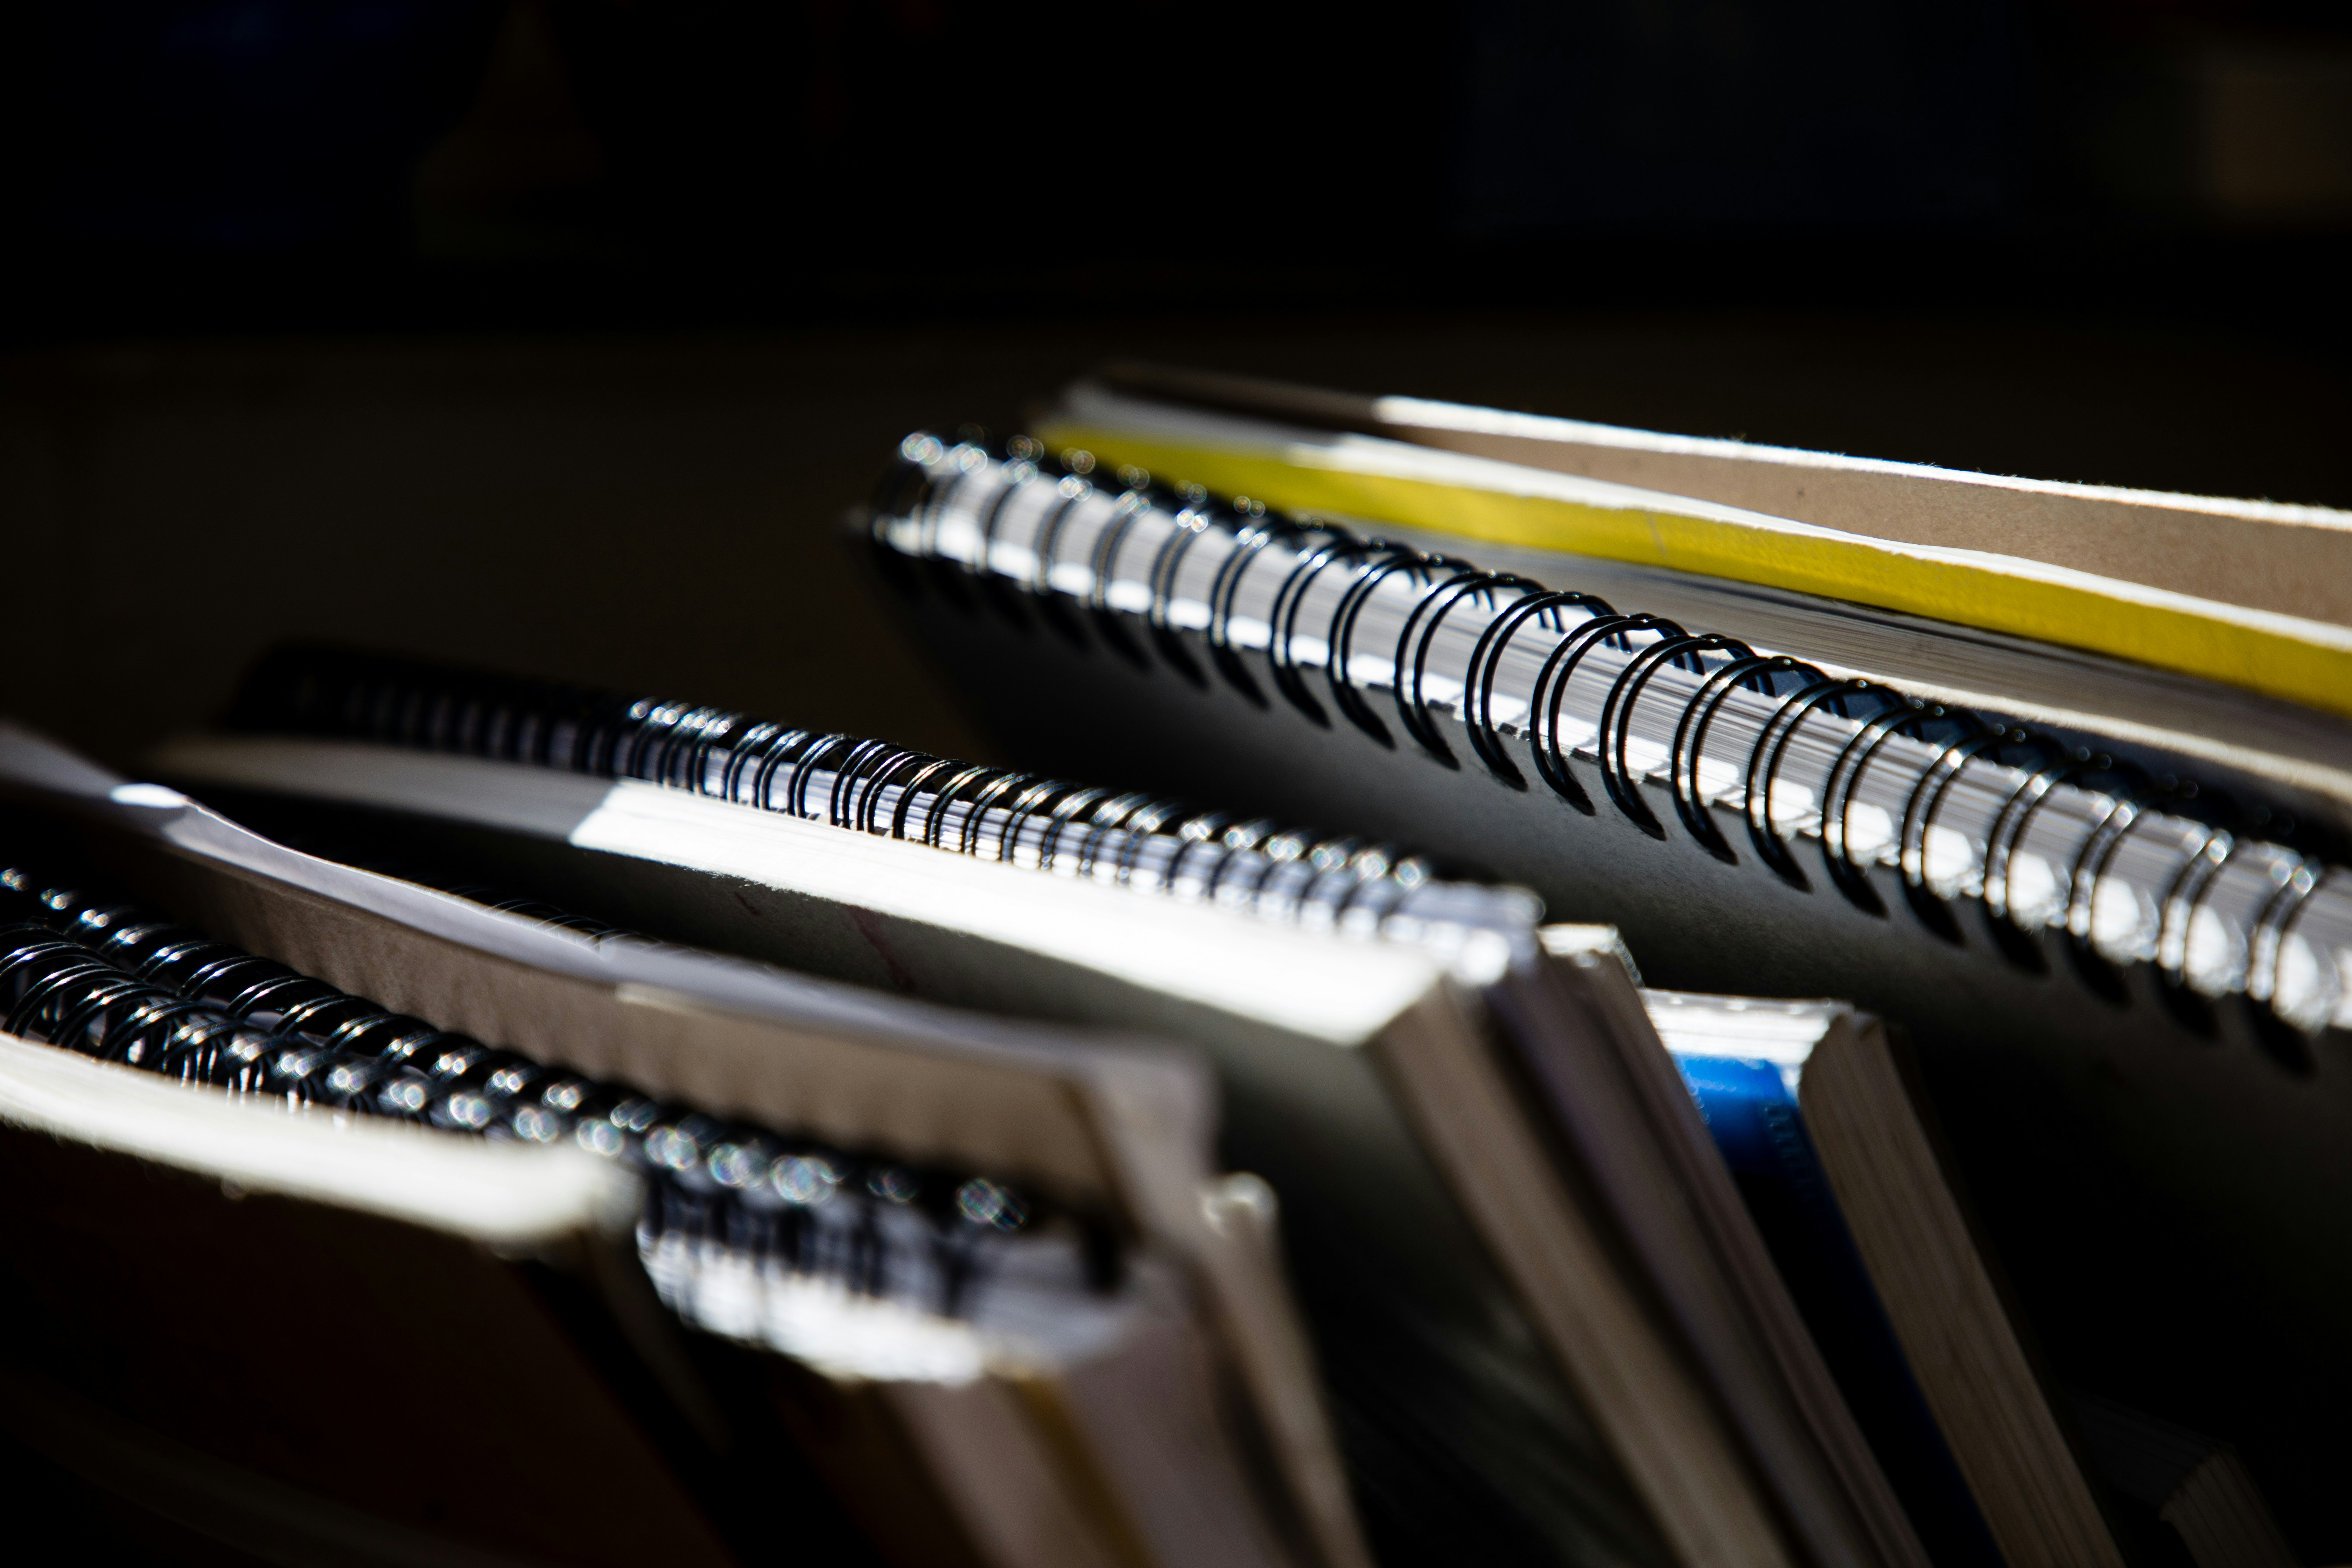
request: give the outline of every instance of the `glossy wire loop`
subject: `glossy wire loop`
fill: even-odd
[[[1311,908],[1332,919],[1387,905],[1429,878],[1427,866],[1388,847],[1264,823],[1250,828],[1154,795],[1077,786],[1022,772],[940,759],[877,740],[798,730],[716,710],[446,670],[432,665],[323,650],[290,650],[265,667],[241,699],[236,721],[245,727],[437,747],[662,785],[955,852],[1190,896],[1237,898],[1277,917]]]
[[[931,1170],[706,1115],[399,1015],[276,963],[208,939],[137,905],[97,898],[14,864],[0,872],[0,989],[10,1035],[244,1100],[424,1126],[443,1133],[542,1145],[562,1142],[628,1167],[644,1182],[640,1246],[672,1236],[723,1246],[763,1266],[834,1276],[856,1294],[900,1297],[922,1288],[924,1309],[956,1317],[967,1309],[983,1240],[1035,1226],[1048,1212],[1026,1194],[962,1171]],[[923,1223],[898,1235],[930,1251],[929,1267],[893,1276],[876,1247],[839,1245],[872,1232],[876,1204]],[[597,924],[509,900],[496,906],[601,932]],[[1067,1215],[1097,1246],[1117,1244],[1098,1217]]]

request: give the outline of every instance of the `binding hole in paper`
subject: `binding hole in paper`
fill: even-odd
[[[1150,661],[1129,635],[1120,616],[1109,606],[1108,596],[1113,564],[1136,524],[1151,510],[1149,495],[1130,489],[1118,499],[1112,515],[1100,530],[1092,550],[1088,607],[1098,635],[1112,651],[1139,670],[1150,669]]]
[[[1415,604],[1400,631],[1395,656],[1394,696],[1401,725],[1432,759],[1451,769],[1460,765],[1428,717],[1424,681],[1430,647],[1443,621],[1461,602],[1484,595],[1491,605],[1495,588],[1531,586],[1528,580],[1506,574],[1479,571],[1456,559],[1433,554],[1423,562],[1423,570],[1451,569],[1454,574],[1431,590]],[[1465,684],[1463,701],[1466,717],[1468,690]]]
[[[1817,678],[1779,703],[1759,731],[1746,766],[1743,811],[1750,841],[1761,860],[1792,888],[1810,891],[1811,883],[1783,841],[1771,816],[1772,796],[1790,741],[1807,716],[1823,705],[1841,704],[1853,695],[1869,690],[1871,683],[1863,679],[1829,678],[1809,666],[1799,666]]]
[[[1637,651],[1611,683],[1605,694],[1598,726],[1596,754],[1605,789],[1621,812],[1649,837],[1664,840],[1665,830],[1639,795],[1639,782],[1633,773],[1628,757],[1633,711],[1642,692],[1659,668],[1688,660],[1693,668],[1704,668],[1697,659],[1706,652],[1729,649],[1744,656],[1746,646],[1712,634],[1692,636],[1669,621],[1658,623],[1659,640]]]
[[[1529,749],[1540,777],[1555,793],[1585,816],[1596,815],[1594,806],[1570,771],[1566,752],[1559,742],[1559,727],[1567,688],[1580,662],[1591,649],[1607,640],[1622,644],[1624,636],[1660,625],[1655,616],[1611,613],[1595,616],[1566,634],[1547,657],[1533,683],[1530,699]]]
[[[1325,673],[1332,701],[1359,729],[1385,748],[1393,749],[1394,740],[1355,688],[1349,670],[1355,627],[1361,610],[1381,582],[1399,570],[1425,582],[1431,558],[1417,549],[1375,539],[1368,542],[1368,550],[1385,555],[1385,559],[1366,563],[1342,596],[1331,617]]]
[[[1874,685],[1871,692],[1887,705],[1863,721],[1838,753],[1823,781],[1821,827],[1821,847],[1825,870],[1832,883],[1853,906],[1880,919],[1888,911],[1869,879],[1869,866],[1852,851],[1852,805],[1860,782],[1882,749],[1897,734],[1913,733],[1943,717],[1942,710],[1882,685]]]
[[[1718,667],[1707,676],[1680,713],[1669,753],[1670,791],[1678,817],[1691,838],[1715,858],[1726,864],[1737,864],[1737,858],[1706,808],[1701,769],[1706,737],[1717,711],[1731,691],[1747,682],[1760,680],[1759,692],[1773,696],[1773,682],[1779,674],[1801,668],[1787,656],[1758,656],[1749,650]]]
[[[1244,573],[1276,538],[1303,539],[1306,530],[1285,520],[1260,520],[1236,528],[1225,559],[1219,565],[1211,588],[1208,640],[1213,661],[1232,688],[1258,709],[1267,708],[1267,700],[1230,642],[1230,629],[1234,599]]]
[[[1268,658],[1276,686],[1292,705],[1318,727],[1328,728],[1329,720],[1297,674],[1293,648],[1299,612],[1315,579],[1334,562],[1357,559],[1377,546],[1358,539],[1349,531],[1323,524],[1317,528],[1328,541],[1315,549],[1299,552],[1277,590],[1269,615]]]
[[[1171,624],[1174,587],[1184,559],[1208,528],[1208,518],[1200,510],[1188,505],[1175,512],[1171,534],[1155,553],[1149,583],[1150,595],[1148,621],[1151,639],[1165,661],[1191,684],[1205,690],[1208,679]]]
[[[1465,726],[1473,750],[1495,777],[1517,791],[1528,788],[1524,776],[1508,759],[1500,741],[1493,716],[1493,687],[1506,648],[1519,630],[1530,623],[1540,625],[1547,615],[1552,617],[1551,631],[1565,634],[1557,612],[1570,605],[1585,608],[1589,618],[1613,613],[1606,601],[1583,594],[1553,592],[1538,588],[1503,609],[1483,631],[1465,667]],[[1531,731],[1533,720],[1531,708],[1528,719]]]

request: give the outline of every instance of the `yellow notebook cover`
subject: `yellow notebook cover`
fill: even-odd
[[[1084,397],[1045,420],[1037,432],[1055,450],[1085,449],[1105,467],[1136,466],[1168,482],[1195,482],[1220,495],[1245,497],[1282,511],[1375,526],[1386,522],[1501,543],[1553,550],[1819,595],[2096,652],[2352,715],[2352,629],[2000,554],[1882,540],[1703,501],[1373,437],[1301,429],[1113,397]]]

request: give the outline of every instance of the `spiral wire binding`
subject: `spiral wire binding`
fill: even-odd
[[[450,1133],[543,1145],[566,1142],[633,1169],[645,1182],[638,1245],[649,1256],[681,1243],[721,1249],[757,1268],[829,1281],[855,1295],[893,1299],[945,1317],[965,1316],[991,1257],[1013,1237],[1051,1225],[1057,1214],[1016,1188],[967,1173],[929,1170],[718,1119],[523,1057],[394,1013],[125,902],[15,863],[0,871],[0,1032],[254,1101],[425,1126]],[[1097,1290],[1115,1283],[1116,1246],[1102,1226],[1074,1215]],[[520,900],[493,906],[595,937],[612,929]]]
[[[1477,763],[1507,788],[1529,788],[1510,732],[1544,786],[1583,816],[1598,810],[1570,760],[1588,761],[1615,813],[1654,839],[1668,834],[1640,786],[1661,776],[1682,833],[1719,862],[1741,858],[1709,808],[1727,809],[1745,827],[1746,851],[1793,889],[1814,889],[1794,840],[1814,839],[1829,885],[1872,916],[1889,912],[1870,872],[1883,865],[1925,927],[1958,942],[1951,901],[1971,896],[1990,913],[1998,946],[2017,963],[2041,963],[2032,931],[2057,927],[2088,976],[2115,963],[2153,961],[2168,988],[2208,997],[2242,992],[2303,1031],[2352,1020],[2352,878],[2249,828],[2294,837],[2293,820],[2138,771],[2089,749],[1674,622],[1311,518],[1269,517],[1255,501],[1215,502],[1197,485],[1169,489],[1133,468],[1099,485],[1085,453],[1055,465],[1032,437],[1015,437],[1003,457],[978,443],[918,432],[905,438],[865,527],[882,556],[954,561],[968,574],[1013,584],[1031,605],[1083,602],[1102,620],[1132,605],[1154,646],[1189,683],[1205,681],[1181,633],[1193,633],[1223,683],[1259,709],[1272,700],[1243,655],[1256,652],[1279,700],[1326,729],[1333,709],[1378,745],[1398,744],[1365,694],[1386,683],[1403,737],[1438,765],[1461,766],[1433,713],[1450,708]],[[1376,622],[1395,627],[1382,674],[1361,650]],[[1433,673],[1467,642],[1458,678],[1433,695]],[[2017,874],[2040,868],[2055,889],[2024,890]],[[1517,700],[1515,716],[1501,711],[1507,667]],[[988,521],[975,534],[961,520],[975,506]],[[1031,519],[1039,490],[1053,497],[1045,519]],[[1875,841],[1858,826],[1876,814],[1885,823]]]
[[[1538,919],[1541,906],[1524,891],[1442,879],[1433,862],[1392,845],[1199,810],[1142,793],[1116,793],[926,754],[879,741],[795,729],[712,708],[617,695],[340,649],[293,647],[266,657],[245,683],[227,720],[236,730],[377,742],[656,784],[932,847],[1244,910],[1264,918],[1360,934],[1499,931],[1517,941]]]

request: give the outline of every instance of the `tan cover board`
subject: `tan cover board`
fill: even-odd
[[[1105,372],[1105,380],[1121,389],[1362,433],[1699,500],[1888,541],[2011,555],[2226,603],[2352,626],[2352,511],[2021,479],[1706,437],[1685,437],[1401,396],[1363,396],[1199,373],[1122,366]]]
[[[1999,1548],[2011,1568],[2124,1568],[2121,1553],[2057,1411],[2032,1393],[2045,1384],[1957,1191],[1955,1173],[1919,1109],[1926,1103],[1880,1026],[1848,1016],[1832,1026],[1803,1068],[1799,1100],[1829,1183],[1927,1400]]]

